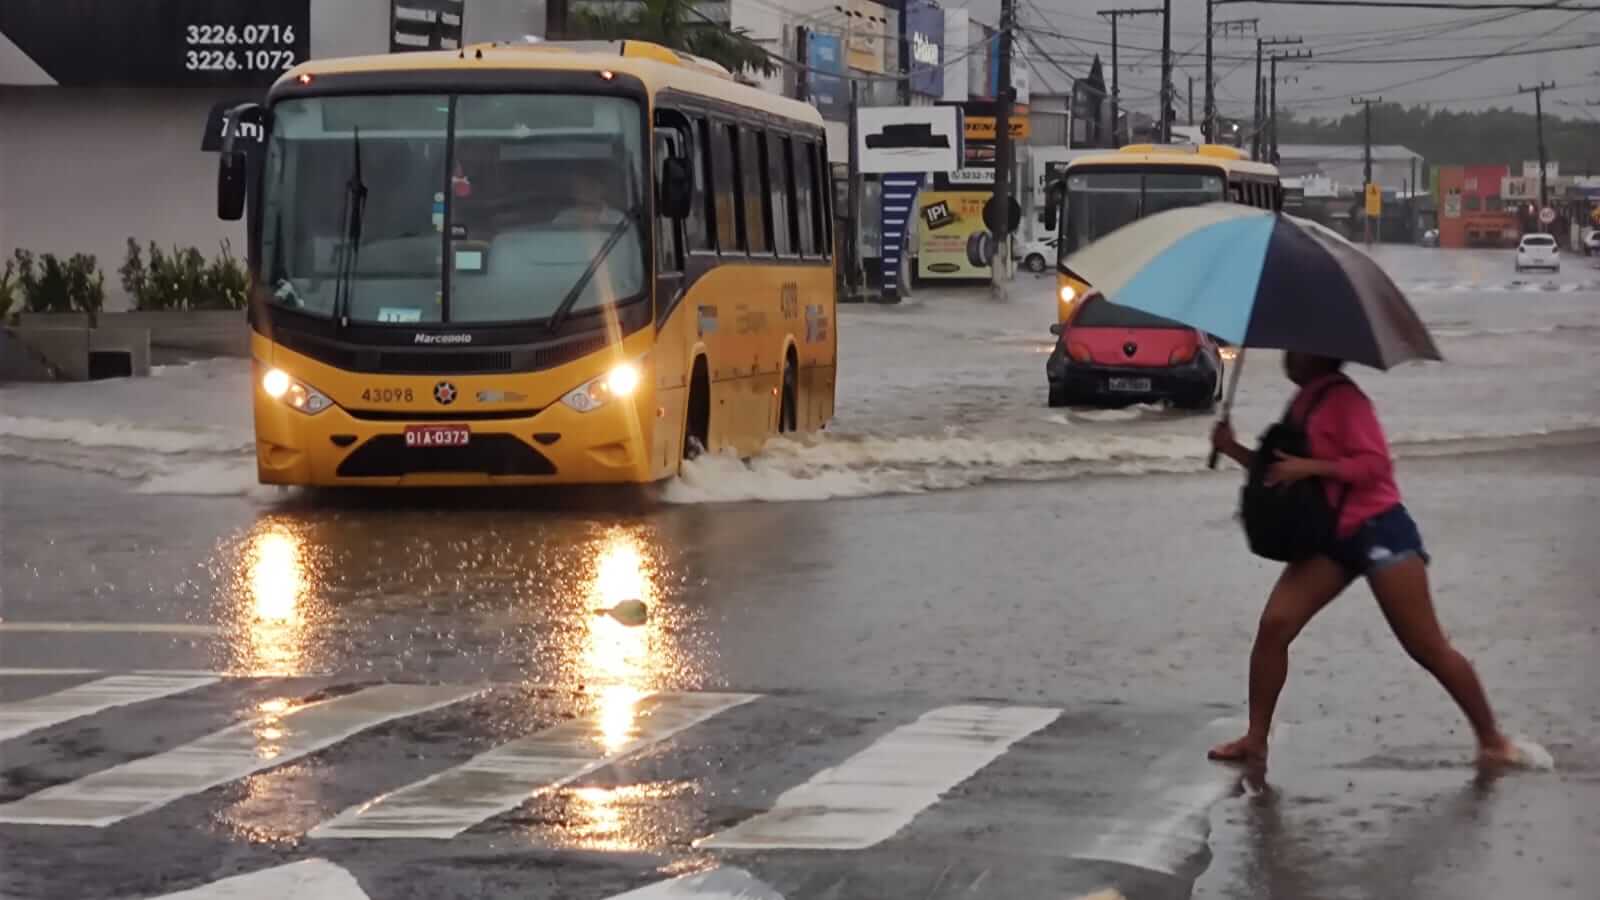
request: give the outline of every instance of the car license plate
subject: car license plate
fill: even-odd
[[[467,425],[419,425],[406,427],[404,433],[405,444],[409,448],[456,447],[466,446],[470,440],[470,431]]]
[[[1147,393],[1151,391],[1151,380],[1147,378],[1118,378],[1114,377],[1109,379],[1109,390],[1117,392]]]

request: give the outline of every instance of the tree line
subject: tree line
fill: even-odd
[[[1372,106],[1372,139],[1375,144],[1400,144],[1419,154],[1431,165],[1508,165],[1518,174],[1522,162],[1538,159],[1535,114],[1518,109],[1496,108],[1474,111],[1458,111],[1388,103]],[[1544,134],[1548,161],[1558,162],[1563,175],[1600,174],[1600,106],[1592,109],[1593,118],[1556,116],[1550,112],[1551,96],[1545,98]],[[1288,109],[1280,109],[1280,143],[1361,144],[1364,139],[1364,114],[1357,108],[1339,118],[1296,118]]]

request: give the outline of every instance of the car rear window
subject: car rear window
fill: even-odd
[[[1523,242],[1524,246],[1537,247],[1544,247],[1553,246],[1555,242],[1553,237],[1548,235],[1534,235],[1524,237]]]
[[[1084,302],[1072,322],[1074,327],[1156,328],[1161,329],[1184,329],[1188,327],[1177,322],[1129,307],[1117,305],[1095,296]]]

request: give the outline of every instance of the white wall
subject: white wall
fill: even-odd
[[[121,309],[124,296],[116,270],[123,262],[127,237],[195,247],[215,255],[220,240],[229,239],[236,257],[245,255],[243,224],[219,221],[215,213],[216,154],[201,151],[201,138],[209,111],[216,102],[241,97],[239,90],[108,89],[52,87],[24,88],[0,87],[0,257],[9,258],[16,247],[66,256],[79,252],[94,254],[106,278],[108,308]]]
[[[546,3],[542,0],[468,0],[465,8],[464,39],[466,43],[497,41],[516,41],[527,35],[544,37],[546,29]]]

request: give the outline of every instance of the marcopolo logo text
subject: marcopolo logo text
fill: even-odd
[[[414,334],[414,343],[425,345],[460,345],[472,343],[472,337],[471,333],[439,334],[422,332]]]

